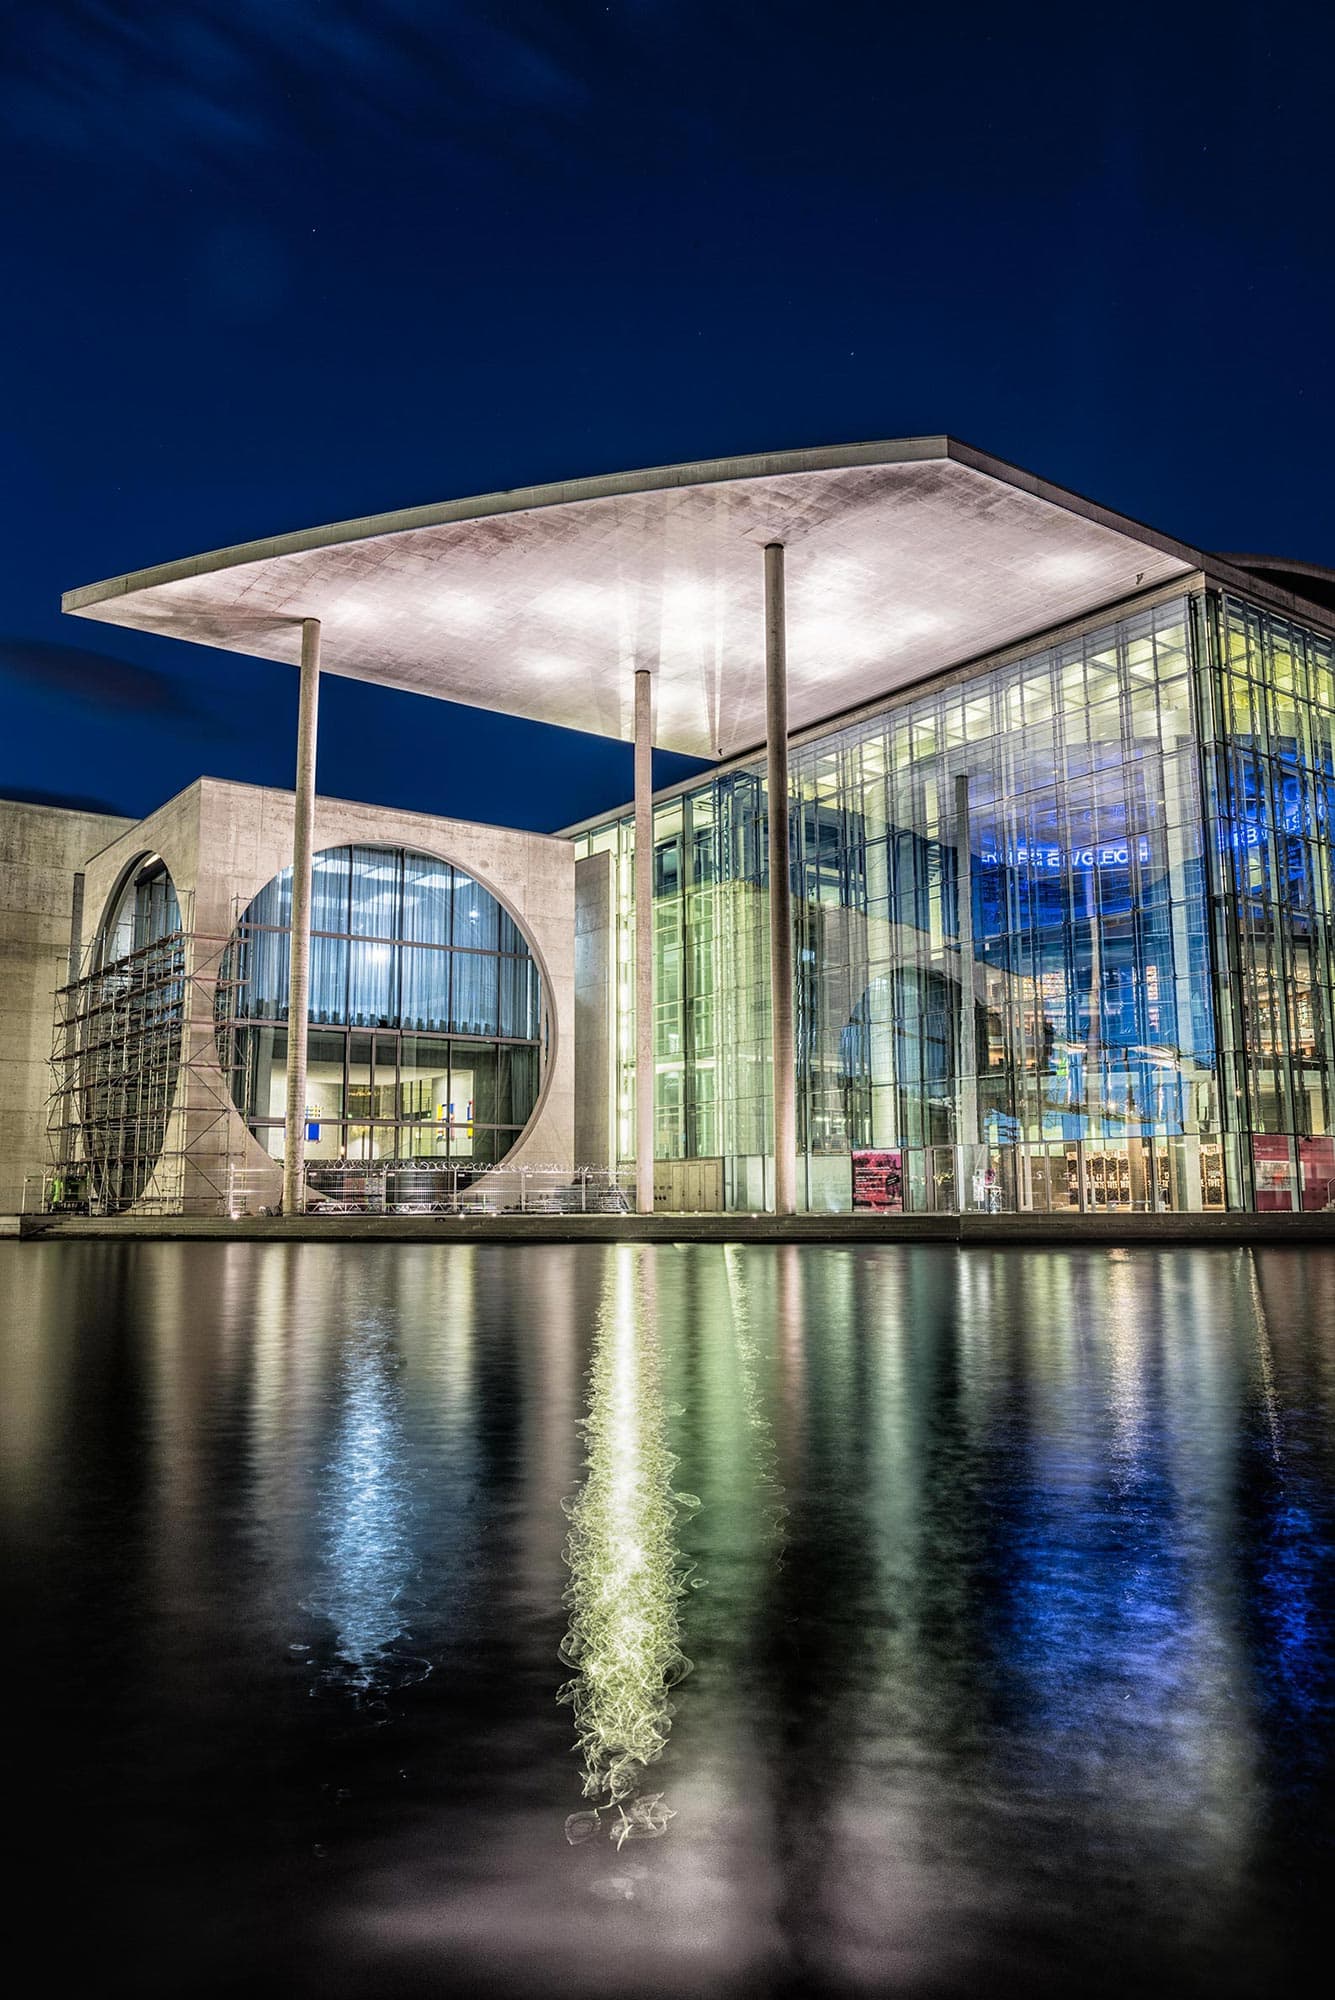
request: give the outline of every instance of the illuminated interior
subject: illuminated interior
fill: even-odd
[[[305,1153],[309,1162],[399,1160],[477,1168],[501,1161],[514,1145],[539,1100],[545,1035],[539,972],[517,923],[493,895],[462,870],[431,856],[397,848],[341,847],[315,856]],[[231,942],[220,995],[220,1027],[235,1031],[239,1052],[233,1093],[253,1135],[276,1158],[282,1155],[286,1084],[290,871],[283,871],[251,902]]]
[[[1335,663],[1331,641],[1229,596],[1167,596],[1060,644],[893,699],[868,719],[796,743],[790,757],[789,845],[795,913],[800,1201],[806,1208],[1023,1212],[1324,1207],[1335,1201],[1335,1045],[1330,924],[1335,894],[1328,830],[1335,821]],[[682,786],[655,804],[655,1150],[659,1162],[715,1161],[721,1206],[766,1206],[771,1173],[766,793],[759,761]],[[619,1147],[634,1152],[633,818],[627,813],[578,835],[580,853],[611,852],[618,889]]]

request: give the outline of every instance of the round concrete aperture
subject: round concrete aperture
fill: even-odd
[[[536,958],[515,915],[466,869],[444,858],[401,847],[347,846],[323,849],[314,856],[305,1148],[311,1190],[340,1194],[360,1172],[423,1178],[418,1197],[430,1198],[428,1176],[449,1173],[452,1185],[502,1161],[519,1141],[540,1100],[549,1038],[545,998]],[[255,895],[236,927],[223,962],[215,1009],[218,1052],[236,1105],[255,1141],[276,1159],[284,1152],[292,872],[284,869]]]

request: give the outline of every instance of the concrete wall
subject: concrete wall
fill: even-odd
[[[605,1168],[616,1166],[616,974],[615,887],[612,854],[603,852],[576,861],[575,875],[574,1033],[575,1037],[575,1101],[574,1156],[578,1165]]]
[[[240,910],[291,858],[293,799],[290,793],[204,779],[186,789],[142,821],[0,801],[0,1214],[20,1208],[26,1179],[44,1175],[54,992],[67,976],[75,877],[83,874],[82,947],[92,942],[127,871],[144,855],[159,853],[171,874],[193,942],[187,967],[190,982],[174,1128],[167,1144],[186,1147],[194,1164],[187,1172],[186,1201],[212,1207],[224,1161],[248,1173],[252,1203],[277,1199],[278,1172],[233,1112],[213,1049],[213,986],[221,954]],[[406,845],[452,861],[472,872],[515,913],[538,958],[552,1028],[544,1090],[535,1118],[506,1164],[571,1167],[575,1152],[575,863],[573,846],[563,839],[323,798],[316,808],[315,845]]]
[[[137,825],[100,856],[87,875],[84,932],[92,938],[125,871],[142,853],[158,852],[171,872],[194,943],[184,1052],[190,1097],[178,1101],[188,1124],[186,1143],[198,1166],[187,1196],[207,1205],[220,1174],[216,1162],[226,1155],[244,1172],[252,1207],[277,1201],[281,1176],[233,1111],[226,1131],[218,1115],[222,1080],[213,1055],[213,985],[222,951],[239,915],[258,891],[291,861],[294,802],[290,793],[203,778]],[[315,849],[351,844],[407,846],[455,862],[496,893],[520,921],[538,960],[552,1029],[544,1091],[534,1120],[505,1164],[568,1167],[574,1163],[575,1075],[574,1071],[575,863],[573,846],[563,839],[358,803],[320,798],[315,809]]]
[[[15,1212],[22,1204],[25,1179],[42,1175],[47,1167],[46,1130],[55,989],[67,979],[74,880],[95,853],[130,824],[113,816],[0,800],[0,1213]]]

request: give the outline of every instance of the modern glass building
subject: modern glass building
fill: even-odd
[[[574,1068],[550,1166],[632,1172],[639,1206],[792,1212],[1196,1213],[1335,1208],[1335,872],[1335,574],[1314,565],[1204,551],[939,436],[712,461],[447,502],[217,551],[68,593],[68,611],[299,666],[301,703],[291,859],[239,916],[219,985],[218,1033],[235,1058],[231,1100],[293,1208],[322,1160],[435,1157],[484,1168],[532,1141],[552,1050]],[[574,926],[568,984],[543,978],[519,925],[467,869],[377,834],[311,855],[318,682],[327,671],[634,742],[635,802],[567,832]],[[651,749],[687,752],[709,766],[699,778],[654,795]]]
[[[787,819],[795,949],[799,1205],[831,1209],[1047,1211],[1329,1207],[1335,1194],[1334,994],[1335,646],[1328,635],[1230,594],[1176,592],[903,694],[839,727],[810,732],[792,748]],[[658,1161],[714,1160],[721,1204],[753,1209],[766,1201],[772,1155],[765,770],[749,760],[657,798],[654,810],[654,1132]],[[634,964],[634,816],[628,812],[577,832],[578,852],[614,856],[621,966]],[[633,1152],[635,1072],[634,979],[616,982],[620,1150]]]

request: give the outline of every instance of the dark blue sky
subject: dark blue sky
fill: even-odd
[[[0,792],[88,796],[139,814],[200,773],[289,784],[296,681],[290,670],[61,619],[62,588],[272,531],[510,485],[723,453],[945,430],[1196,543],[1335,562],[1335,289],[1331,10],[1246,4],[1018,9],[698,0],[456,0],[53,0],[9,9],[0,56],[6,515],[0,546]],[[551,828],[626,797],[631,764],[625,748],[329,679],[323,707],[321,790],[407,806]]]

